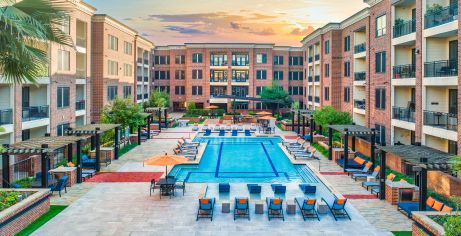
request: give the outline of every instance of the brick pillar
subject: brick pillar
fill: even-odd
[[[461,121],[460,116],[461,118],[461,109],[458,109],[458,140],[457,144],[458,148],[457,154],[459,155],[461,152],[461,142],[458,141],[461,140]],[[461,89],[460,91],[461,86],[461,82],[460,78],[461,78],[460,74],[458,72],[458,107],[460,103],[461,105]],[[459,39],[458,41],[458,67],[460,67],[461,63],[461,42]],[[460,2],[459,0],[458,1],[458,16],[461,12],[461,9],[459,8]],[[458,27],[461,27],[461,18],[458,17],[458,22]],[[461,36],[461,31],[458,30],[458,40]]]
[[[415,84],[416,97],[415,112],[415,142],[421,142],[422,138],[423,113],[422,95],[423,88],[422,84],[423,74],[423,62],[422,53],[423,49],[422,34],[423,28],[422,21],[423,17],[422,10],[422,1],[416,1],[416,43],[415,47],[417,52],[419,49],[419,52],[416,56],[416,64],[415,75],[416,79]]]

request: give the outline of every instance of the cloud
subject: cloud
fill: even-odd
[[[189,28],[181,26],[178,26],[170,25],[165,27],[164,28],[170,31],[179,32],[177,33],[184,34],[197,35],[201,34],[205,34],[207,33],[198,29],[193,28]]]
[[[125,18],[122,20],[127,21],[132,21],[134,19],[132,18],[128,17],[130,18]]]
[[[237,30],[241,28],[241,25],[239,23],[235,22],[230,22],[230,24],[231,28]]]
[[[258,35],[266,36],[267,35],[274,35],[275,33],[275,31],[271,28],[265,28],[261,30],[254,30],[250,31],[250,33]]]
[[[304,29],[298,28],[293,29],[290,33],[291,35],[302,36],[308,35],[310,33],[314,31],[314,28],[312,26],[308,26],[308,27]]]

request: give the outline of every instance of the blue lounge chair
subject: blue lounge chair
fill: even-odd
[[[251,131],[249,130],[245,130],[245,136],[252,136]]]
[[[58,191],[59,193],[60,198],[61,196],[61,191],[64,189],[67,194],[67,190],[66,186],[68,181],[68,176],[62,176],[57,183],[51,186],[50,190],[52,195],[54,191]]]
[[[250,220],[249,207],[249,199],[247,198],[235,198],[234,211],[234,222],[237,217],[243,218],[247,218],[249,220]]]
[[[96,167],[96,159],[91,159],[86,155],[82,155],[82,167],[93,168],[95,169]]]
[[[238,135],[238,131],[236,130],[232,130],[232,136],[237,136]]]
[[[347,217],[350,221],[351,219],[345,208],[347,201],[347,199],[338,199],[336,197],[334,201],[331,205],[323,198],[320,200],[324,201],[330,210],[336,221],[339,219],[337,218],[345,218]]]
[[[299,207],[302,214],[304,220],[308,219],[309,218],[315,218],[320,221],[317,211],[315,209],[316,203],[316,199],[296,198],[295,199]]]
[[[302,193],[309,194],[315,194],[316,192],[316,186],[308,184],[299,184],[300,189],[304,192]]]
[[[377,179],[378,178],[380,169],[380,166],[376,166],[378,167],[375,167],[373,173],[371,174],[366,174],[360,173],[352,174],[352,176],[351,176],[355,181],[359,178],[375,177],[373,178]]]
[[[214,198],[203,198],[199,199],[199,207],[198,209],[196,221],[198,221],[199,218],[209,218],[212,222],[213,218],[213,212],[214,208],[215,200]]]
[[[229,193],[230,191],[230,184],[228,183],[219,183],[219,193]]]
[[[257,184],[247,184],[247,187],[250,194],[260,194],[262,189],[262,186],[261,186]]]
[[[417,202],[399,202],[397,205],[399,211],[400,211],[406,215],[410,218],[411,218],[413,210],[414,211],[419,211],[419,203]],[[426,205],[426,211],[434,211],[430,206]]]
[[[283,203],[283,199],[277,198],[266,198],[266,200],[268,207],[268,219],[270,222],[271,218],[281,218],[284,222]]]
[[[219,136],[225,136],[225,130],[220,130],[219,132]]]
[[[286,186],[285,186],[281,184],[271,184],[271,187],[275,195],[276,194],[285,194],[286,192]]]
[[[357,173],[365,174],[369,172],[370,168],[371,168],[373,163],[371,162],[367,162],[363,168],[359,169],[352,168],[348,168],[345,170],[347,174],[348,175],[352,174]]]
[[[348,168],[355,169],[359,169],[363,168],[364,165],[356,162],[353,160],[348,160],[347,167]],[[344,158],[340,159],[335,162],[340,166],[343,167],[344,165]]]
[[[375,182],[371,181],[369,182],[362,182],[362,187],[366,188],[368,191],[370,187],[371,188],[375,187],[380,186],[380,183],[379,182]]]
[[[205,130],[205,132],[204,136],[210,136],[211,135],[211,131],[212,130],[209,129]]]

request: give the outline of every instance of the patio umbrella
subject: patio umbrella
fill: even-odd
[[[257,119],[262,120],[273,120],[277,119],[271,116],[262,116],[264,117],[260,117]]]
[[[165,166],[166,170],[165,175],[167,179],[168,173],[168,166],[173,166],[178,164],[182,164],[188,161],[188,159],[187,158],[183,156],[169,155],[166,153],[163,155],[158,155],[145,160],[143,162],[144,165],[157,166]]]
[[[205,109],[218,109],[219,107],[214,105],[210,105],[210,106],[205,107]]]
[[[272,115],[272,113],[264,111],[260,112],[257,112],[256,115],[267,116],[268,115]]]

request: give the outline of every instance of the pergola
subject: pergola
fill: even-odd
[[[293,109],[291,110],[292,116],[292,131],[294,131],[295,115],[297,112],[297,129],[296,133],[300,136],[300,130],[301,116],[302,118],[302,126],[303,128],[302,135],[304,138],[305,133],[306,119],[310,120],[309,121],[310,129],[311,144],[313,141],[313,131],[315,128],[315,122],[313,118],[313,113],[314,115],[315,110],[303,109]]]
[[[120,146],[120,124],[100,124],[92,123],[90,124],[76,128],[70,128],[64,132],[70,136],[77,136],[87,135],[91,137],[91,150],[95,150],[96,160],[96,171],[100,171],[100,135],[103,133],[112,129],[114,129],[115,133],[114,138],[114,159],[118,159],[118,154]],[[81,168],[77,176],[78,181],[82,180],[78,177],[81,176]],[[80,151],[77,144],[77,152],[79,156]],[[80,163],[80,158],[78,157],[76,162]]]
[[[168,108],[164,107],[149,107],[144,109],[144,112],[152,114],[152,115],[148,121],[149,132],[150,130],[150,123],[152,122],[155,115],[157,113],[159,121],[159,128],[160,132],[161,130],[162,111],[164,114],[164,119],[165,127],[167,127],[167,116]],[[149,133],[148,135],[150,136],[150,132]]]
[[[445,171],[450,169],[453,163],[452,163],[451,159],[455,156],[426,146],[414,145],[396,145],[394,146],[381,146],[379,147],[381,159],[380,164],[382,166],[380,174],[380,199],[384,201],[385,195],[386,157],[386,152],[399,157],[404,161],[412,165],[415,172],[415,183],[420,188],[419,205],[420,211],[426,211],[427,185],[427,170],[436,170]]]
[[[49,158],[50,154],[58,150],[67,146],[68,148],[68,160],[72,161],[72,144],[76,142],[77,148],[77,162],[76,164],[79,168],[81,157],[81,141],[89,137],[82,134],[77,136],[56,136],[52,137],[48,135],[43,137],[39,137],[6,146],[6,150],[2,154],[2,164],[3,168],[2,172],[3,174],[3,188],[10,188],[10,155],[41,155],[41,186],[45,189],[48,185],[48,168],[50,159]],[[81,177],[81,170],[80,172],[79,171]]]
[[[328,125],[329,131],[328,133],[329,137],[329,160],[332,160],[333,138],[333,129],[339,132],[343,135],[344,139],[344,163],[343,167],[344,171],[346,170],[348,163],[349,143],[348,145],[349,139],[348,141],[350,135],[352,138],[352,150],[355,151],[355,145],[356,137],[370,137],[371,147],[371,154],[370,159],[374,166],[375,160],[375,150],[376,146],[375,143],[375,139],[377,131],[373,127],[372,129],[362,126],[353,124],[351,125]]]

